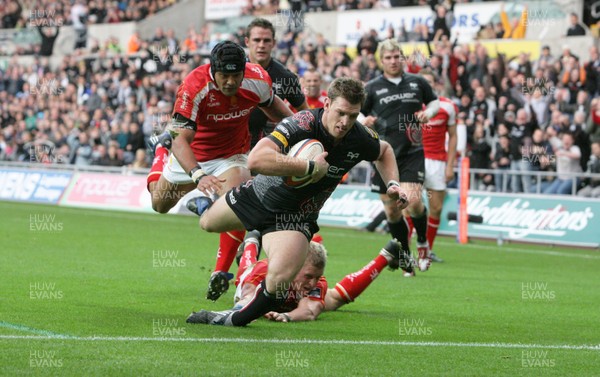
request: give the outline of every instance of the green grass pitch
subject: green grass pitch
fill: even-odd
[[[581,376],[600,375],[600,291],[599,287],[600,255],[597,251],[510,244],[499,247],[492,242],[476,241],[462,247],[449,238],[439,238],[434,250],[447,261],[413,278],[403,278],[400,272],[383,271],[357,301],[336,312],[323,314],[316,322],[282,324],[260,320],[243,329],[185,324],[185,319],[192,310],[207,309],[221,310],[231,307],[232,289],[215,304],[202,298],[215,258],[218,235],[202,233],[193,217],[117,212],[0,202],[2,220],[0,250],[0,375],[171,376],[484,376],[493,375],[516,376]],[[368,263],[388,240],[387,236],[325,227],[321,232],[330,255],[326,275],[331,285]]]

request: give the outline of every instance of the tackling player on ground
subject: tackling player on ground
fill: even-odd
[[[393,270],[398,269],[400,246],[395,240],[389,241],[385,247],[380,250],[379,255],[358,271],[347,275],[332,288],[328,288],[326,277],[322,276],[325,268],[327,256],[326,250],[322,244],[314,241],[310,242],[308,254],[304,265],[289,285],[284,293],[284,301],[276,310],[266,313],[265,317],[271,320],[281,322],[304,321],[316,320],[323,311],[333,311],[354,301],[379,275],[387,265]],[[243,251],[240,260],[236,283],[237,287],[234,299],[234,310],[238,310],[250,302],[256,289],[266,277],[268,270],[268,259],[257,261],[260,248],[260,233],[253,231],[247,233],[244,243],[240,246]],[[206,311],[190,314],[186,322],[191,323],[207,323],[209,316]]]
[[[163,134],[153,136],[150,141],[154,145],[155,157],[147,180],[154,210],[160,213],[166,213],[187,193],[197,188],[206,195],[222,194],[250,178],[250,174],[247,168],[247,155],[250,145],[247,121],[251,111],[257,106],[275,120],[293,114],[280,98],[273,95],[269,76],[259,65],[247,63],[243,48],[232,42],[226,41],[217,44],[212,51],[210,64],[203,65],[193,70],[184,80],[178,90],[171,122]],[[228,271],[234,259],[237,248],[243,239],[244,231],[236,230],[221,234],[216,266],[209,283],[207,298],[215,301],[227,288],[229,278]],[[172,140],[173,133],[180,135]]]

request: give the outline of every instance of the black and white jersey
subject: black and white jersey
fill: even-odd
[[[374,127],[379,134],[382,140],[389,142],[393,148],[396,158],[422,150],[422,133],[421,126],[416,120],[415,112],[423,110],[423,105],[437,99],[430,85],[419,75],[404,73],[399,84],[395,84],[381,75],[366,84],[367,97],[361,111],[365,115],[378,117]]]
[[[303,93],[297,76],[278,61],[272,59],[266,70],[271,78],[273,92],[283,100],[287,100],[292,107],[297,108],[305,101],[305,97]],[[249,124],[249,128],[251,136],[251,147],[254,147],[260,138],[269,134],[275,126],[275,123],[270,122],[264,112],[257,107],[250,115]]]
[[[341,141],[335,145],[333,137],[327,132],[322,123],[323,109],[313,109],[301,111],[279,123],[272,133],[267,137],[277,144],[286,153],[291,146],[305,139],[316,139],[320,141],[328,153],[326,160],[330,165],[326,176],[317,182],[300,188],[289,187],[285,182],[285,177],[258,175],[253,179],[253,187],[257,196],[265,208],[271,211],[281,213],[301,213],[306,221],[315,221],[318,216],[318,212],[347,172],[362,160],[373,161],[379,158],[380,152],[380,141],[378,135],[372,130],[357,122]]]

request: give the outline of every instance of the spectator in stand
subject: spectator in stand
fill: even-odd
[[[587,127],[588,132],[589,130],[590,138],[591,143],[600,141],[600,98],[594,98],[591,102],[590,116],[588,120]]]
[[[500,16],[504,32],[502,38],[506,39],[508,38],[517,39],[521,39],[525,38],[526,33],[528,14],[527,7],[525,4],[523,7],[520,18],[510,21],[506,12],[504,8],[504,1],[501,5],[501,11]]]
[[[440,33],[439,37],[444,36],[450,40],[450,26],[453,24],[454,18],[453,14],[454,10],[454,0],[444,1],[441,3],[437,0],[428,0],[429,4],[431,8],[434,13],[433,30],[433,35],[438,35],[438,30]]]
[[[88,133],[84,132],[80,132],[79,134],[73,142],[71,149],[74,153],[74,164],[80,166],[87,166],[91,164],[92,157],[93,153],[93,148],[89,141]]]
[[[135,169],[146,169],[150,167],[146,153],[145,149],[138,149],[136,152],[134,161],[129,165],[128,166]]]
[[[540,171],[548,171],[551,167],[553,161],[552,150],[552,146],[548,141],[544,139],[544,132],[540,129],[536,129],[533,133],[531,146],[528,155],[528,159],[530,163],[531,170],[535,172]],[[542,176],[539,186],[541,193],[547,186],[547,182]],[[531,188],[531,192],[537,192],[538,185],[536,185]]]
[[[486,140],[484,129],[482,125],[475,126],[473,137],[473,142],[471,146],[470,154],[471,168],[476,169],[489,169],[491,165],[490,155],[491,151],[491,147]],[[493,183],[493,178],[490,174],[476,173],[474,182],[471,183],[471,188],[475,190],[486,191],[493,191],[494,188]]]
[[[372,29],[362,35],[357,45],[357,51],[360,55],[363,50],[366,50],[368,54],[374,55],[377,50],[377,47],[379,42],[376,30]]]
[[[572,134],[574,139],[574,144],[580,148],[581,155],[580,162],[582,171],[585,171],[591,153],[590,146],[590,140],[588,135],[585,131],[586,123],[585,125],[586,114],[582,111],[577,111],[574,116],[573,121],[568,127],[565,131]]]
[[[534,93],[525,95],[526,106],[525,108],[528,113],[530,117],[534,117],[537,124],[544,125],[548,123],[549,109],[550,103],[552,99],[551,95],[546,95],[542,94],[548,89],[545,87],[535,87],[529,90]]]
[[[497,22],[494,26],[494,31],[496,35],[496,39],[502,39],[504,36],[505,32],[504,27],[502,22]]]
[[[87,44],[87,30],[88,14],[88,10],[83,0],[77,0],[71,9],[71,20],[73,27],[75,31],[75,42],[74,49],[76,50],[81,48],[85,48]]]
[[[475,93],[473,101],[471,105],[469,114],[471,119],[475,118],[479,115],[483,115],[487,119],[491,119],[495,110],[495,104],[490,100],[486,96],[485,88],[482,86],[480,86],[475,89]]]
[[[581,24],[580,24],[578,15],[576,13],[572,12],[569,16],[570,20],[570,26],[567,30],[566,37],[572,36],[583,36],[586,34],[585,30]]]
[[[536,126],[528,120],[528,115],[525,109],[518,109],[516,119],[510,131],[511,170],[520,171],[522,174],[514,174],[511,180],[513,193],[523,192],[528,193],[531,188],[531,177],[528,173],[531,169],[530,161],[528,160],[531,141],[531,137]]]
[[[38,31],[42,40],[39,50],[39,56],[50,57],[53,53],[54,45],[60,31],[60,28],[57,26],[42,26],[38,25],[37,28]]]
[[[494,181],[496,191],[501,192],[507,192],[510,183],[511,177],[510,175],[501,173],[504,170],[510,170],[511,161],[510,148],[510,138],[506,135],[501,135],[499,138],[499,144],[493,157],[490,166],[495,170]]]
[[[132,35],[129,40],[128,44],[127,51],[128,54],[132,54],[137,52],[141,50],[140,49],[142,44],[142,39],[140,35],[140,32],[136,30]]]
[[[554,65],[553,64],[555,60],[554,56],[552,56],[550,47],[548,45],[544,45],[541,50],[541,53],[534,67],[534,69],[542,68],[541,67],[541,65],[548,66]]]
[[[563,133],[561,138],[562,142],[562,146],[555,150],[557,170],[557,178],[542,192],[545,194],[560,194],[562,195],[571,194],[574,186],[576,188],[580,180],[579,178],[575,178],[572,173],[581,173],[582,171],[580,164],[581,155],[581,151],[574,143],[573,135],[569,133]]]
[[[113,143],[109,144],[108,149],[105,145],[101,144],[97,146],[92,155],[92,159],[91,164],[93,165],[114,167],[123,166],[123,162],[119,155],[119,151],[118,144]]]
[[[133,155],[140,149],[145,149],[144,136],[139,126],[136,122],[129,123],[129,131],[127,137],[127,144],[125,150]]]
[[[16,27],[21,16],[23,9],[19,1],[11,0],[13,1],[7,1],[6,8],[2,12],[1,22],[2,28],[12,29]]]
[[[585,88],[591,97],[596,97],[600,92],[600,55],[597,46],[592,46],[589,50],[590,60],[584,65],[585,75]]]
[[[594,174],[600,174],[600,142],[595,142],[591,145],[592,155],[588,163],[587,173]],[[600,178],[591,178],[588,183],[585,187],[578,191],[577,195],[583,197],[600,198]]]

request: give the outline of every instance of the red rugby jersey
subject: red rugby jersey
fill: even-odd
[[[315,287],[304,296],[300,293],[295,291],[294,287],[290,287],[284,295],[286,299],[280,310],[285,311],[290,311],[296,308],[299,302],[303,297],[307,297],[311,300],[318,301],[323,305],[325,305],[325,296],[327,292],[327,281],[325,277],[321,276]],[[251,272],[245,279],[243,283],[249,283],[258,286],[266,277],[268,266],[267,260],[263,259],[254,265]]]
[[[247,63],[242,84],[235,96],[227,97],[218,89],[210,71],[210,64],[203,65],[190,72],[178,89],[173,113],[178,113],[196,123],[197,130],[191,147],[198,162],[203,162],[219,158],[226,158],[236,154],[248,153],[250,146],[250,139],[248,127],[248,119],[253,108],[260,104],[267,105],[273,101],[272,81],[267,72],[258,64]]]
[[[324,100],[327,96],[327,94],[325,91],[321,91],[319,97],[312,97],[306,96],[306,98],[307,104],[310,109],[319,108],[323,108],[324,106]]]
[[[439,96],[440,108],[437,115],[432,118],[423,129],[423,145],[425,158],[436,160],[447,161],[446,140],[446,133],[449,127],[456,126],[456,116],[458,112],[458,108],[450,99]]]

